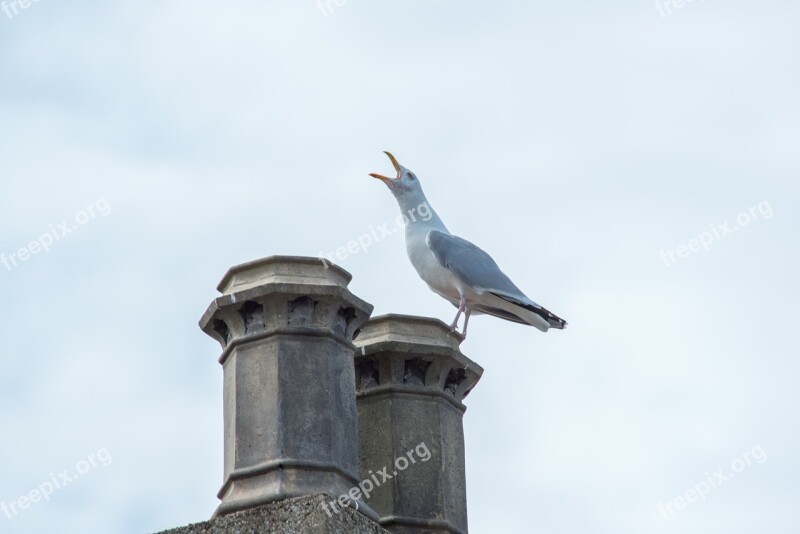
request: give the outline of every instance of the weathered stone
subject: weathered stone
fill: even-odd
[[[444,323],[435,319],[398,315],[376,317],[365,324],[354,343],[358,348],[355,361],[359,428],[359,444],[361,471],[363,478],[386,467],[392,478],[378,487],[367,501],[380,517],[380,524],[392,533],[467,533],[467,521],[463,414],[466,409],[462,401],[480,379],[483,369],[460,352],[459,341]],[[396,462],[400,457],[411,458],[410,451],[415,451],[416,462]],[[420,461],[420,449],[430,453],[428,461]]]
[[[166,531],[159,534],[388,534],[385,530],[369,519],[349,508],[341,509],[339,513],[329,513],[325,511],[325,505],[334,498],[326,495],[313,495],[286,500],[216,518],[208,521]]]
[[[214,300],[200,322],[201,329],[221,343],[223,351],[219,360],[224,371],[224,483],[218,495],[222,501],[215,515],[223,515],[294,497],[323,493],[337,496],[346,493],[360,482],[358,459],[357,418],[353,364],[353,335],[369,318],[372,306],[352,294],[346,287],[352,277],[345,270],[316,258],[275,256],[230,268],[217,288],[224,294]],[[359,511],[374,519],[378,518],[368,506],[358,502]]]

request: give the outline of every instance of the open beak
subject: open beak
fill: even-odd
[[[388,151],[384,151],[391,161],[397,173],[397,177],[393,179],[377,173],[371,173],[369,174],[371,177],[379,179],[387,183],[389,183],[394,180],[400,179],[402,174],[401,168],[395,157]]]

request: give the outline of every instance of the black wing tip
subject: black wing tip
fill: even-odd
[[[566,329],[568,325],[567,321],[562,319],[554,314],[543,308],[536,310],[530,310],[537,314],[548,322],[550,328],[561,329],[561,330]]]
[[[550,328],[553,328],[562,330],[567,328],[568,324],[566,320],[562,319],[554,314],[548,310],[544,308],[537,308],[533,307],[525,306],[529,310],[538,315],[548,323]]]

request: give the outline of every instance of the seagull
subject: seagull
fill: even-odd
[[[472,243],[450,233],[438,215],[430,206],[416,174],[401,165],[391,153],[385,151],[397,173],[396,177],[392,178],[376,173],[369,175],[384,182],[398,202],[405,224],[406,251],[413,266],[432,291],[449,301],[459,309],[449,329],[456,334],[460,316],[464,313],[464,324],[460,336],[462,342],[466,337],[470,314],[489,314],[507,320],[532,326],[546,333],[550,328],[563,329],[567,326],[566,322],[529,298],[504,274],[490,255]]]

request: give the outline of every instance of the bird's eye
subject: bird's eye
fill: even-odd
[[[413,174],[409,174],[409,179],[413,181],[414,180],[416,180],[416,178]]]

